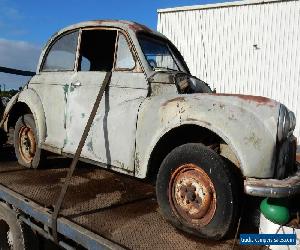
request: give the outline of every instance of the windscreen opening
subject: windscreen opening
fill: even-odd
[[[159,38],[144,35],[140,35],[138,38],[141,48],[146,59],[149,64],[153,70],[169,70],[176,71],[189,72],[188,71],[182,58],[178,51],[174,49],[172,44],[166,40]]]

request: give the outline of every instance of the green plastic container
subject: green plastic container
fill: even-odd
[[[284,225],[288,222],[290,217],[289,213],[289,209],[287,207],[286,201],[279,199],[266,198],[261,202],[260,207],[261,212],[266,218],[274,223],[282,225]]]

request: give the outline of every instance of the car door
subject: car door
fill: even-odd
[[[64,152],[74,154],[98,93],[107,71],[112,71],[111,81],[105,92],[100,104],[99,108],[82,151],[81,157],[104,164],[109,167],[115,168],[119,171],[133,173],[134,169],[134,159],[135,145],[136,125],[139,106],[146,97],[148,91],[146,78],[138,63],[131,47],[127,36],[119,30],[113,29],[90,29],[81,31],[81,41],[78,60],[78,70],[73,78],[69,88],[67,110],[67,140],[64,148]]]
[[[40,70],[38,74],[34,76],[30,82],[30,87],[36,91],[41,99],[44,110],[47,131],[45,141],[43,144],[49,147],[61,150],[64,145],[64,141],[66,137],[66,111],[68,87],[74,73],[76,53],[78,40],[78,30],[72,31],[62,35],[53,41],[49,46],[47,50]]]

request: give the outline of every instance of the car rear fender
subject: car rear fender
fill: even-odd
[[[9,102],[6,108],[0,125],[3,126],[4,129],[7,133],[9,130],[9,122],[11,115],[12,117],[12,112],[15,112],[15,107],[20,103],[25,104],[31,112],[33,115],[35,121],[37,133],[39,139],[38,144],[39,142],[39,146],[45,139],[46,135],[46,127],[45,116],[43,106],[40,98],[36,92],[32,89],[28,88],[25,88],[20,92],[15,95]]]

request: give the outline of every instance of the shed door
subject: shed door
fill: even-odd
[[[106,89],[84,147],[81,156],[114,167],[130,172],[134,172],[134,162],[136,123],[138,111],[140,104],[147,95],[147,86],[144,74],[140,72],[135,72],[136,64],[127,42],[125,36],[115,30],[82,30],[80,49],[78,60],[78,70],[74,76],[70,85],[69,90],[67,110],[68,117],[67,122],[67,136],[64,148],[64,152],[74,154],[75,152],[100,88],[102,84],[107,71],[113,71],[110,85]]]

